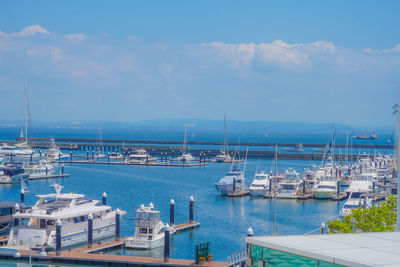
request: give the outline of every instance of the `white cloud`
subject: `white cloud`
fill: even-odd
[[[258,44],[250,43],[233,44],[218,42],[206,43],[202,43],[201,46],[211,48],[222,57],[223,60],[231,61],[234,68],[251,65],[250,64],[255,61],[270,65],[278,65],[282,67],[294,68],[301,67],[311,66],[312,64],[309,58],[312,56],[335,54],[336,50],[335,46],[332,42],[321,41],[305,44],[298,43],[296,44],[289,44],[280,40],[276,40],[270,43],[262,43]]]
[[[37,34],[50,34],[47,30],[43,28],[39,25],[32,25],[26,27],[22,30],[20,32],[12,33],[7,33],[0,31],[0,36],[11,36],[22,37],[31,36]]]
[[[374,49],[368,48],[362,49],[363,52],[372,54],[375,53],[390,53],[394,52],[395,53],[400,52],[400,44],[397,44],[397,45],[391,48],[383,49]]]

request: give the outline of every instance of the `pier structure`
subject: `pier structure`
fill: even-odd
[[[72,150],[86,152],[86,158],[94,157],[94,153],[100,150],[105,153],[119,152],[126,155],[131,151],[138,147],[144,148],[152,157],[160,157],[164,163],[181,155],[182,146],[182,141],[144,140],[104,139],[102,144],[99,144],[97,139],[77,138],[56,138],[57,146],[61,149],[70,150],[69,160],[76,156],[71,153]],[[189,141],[186,143],[194,147],[187,147],[187,151],[199,159],[203,163],[212,159],[220,153],[220,148],[223,144],[220,142],[196,141]],[[278,159],[297,160],[312,160],[317,161],[325,159],[323,151],[316,151],[312,153],[307,152],[303,153],[283,153],[278,151],[277,154]],[[275,156],[275,150],[247,150],[238,150],[236,156],[243,159],[247,152],[247,157],[257,159],[273,159]],[[274,147],[278,144],[278,147],[295,147],[299,144],[291,143],[269,143],[245,142],[243,143],[231,143],[230,146],[251,147]],[[353,149],[385,149],[387,150],[394,149],[394,145],[370,144],[352,144]],[[50,138],[29,138],[30,145],[35,148],[44,149],[48,148],[50,144]],[[303,148],[324,148],[327,144],[303,143]],[[355,154],[347,156],[351,161],[370,156],[364,154]],[[334,160],[344,161],[347,155],[341,154],[334,154]],[[13,144],[19,142],[18,137],[16,141],[0,141],[0,143],[6,143]],[[335,148],[345,148],[346,144],[335,144]],[[194,148],[198,145],[205,146],[204,148]],[[232,157],[234,152],[231,151]]]

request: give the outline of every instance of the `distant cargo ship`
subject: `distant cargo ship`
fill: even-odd
[[[372,131],[371,135],[367,136],[368,135],[357,135],[356,138],[359,139],[370,140],[374,140],[378,139],[378,136],[373,132]]]

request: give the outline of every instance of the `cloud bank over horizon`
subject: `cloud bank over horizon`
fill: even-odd
[[[382,49],[363,48],[357,49],[338,46],[333,41],[319,40],[308,43],[289,43],[282,40],[258,43],[228,43],[220,41],[197,43],[178,43],[150,41],[133,35],[118,37],[106,34],[98,35],[89,35],[82,33],[59,34],[48,30],[43,25],[30,25],[18,32],[7,33],[0,31],[0,92],[9,97],[0,99],[1,119],[16,118],[20,116],[15,106],[22,98],[23,80],[27,78],[33,117],[40,120],[85,120],[100,119],[122,121],[132,121],[157,118],[220,118],[225,112],[231,119],[244,120],[324,122],[335,121],[340,123],[386,125],[394,124],[391,107],[397,98],[396,89],[400,72],[400,44]]]

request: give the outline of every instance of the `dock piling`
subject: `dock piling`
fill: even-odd
[[[340,193],[340,181],[338,178],[337,183],[337,196],[339,199]]]
[[[24,193],[25,193],[24,189],[21,189],[20,194],[20,201],[23,205],[24,203]]]
[[[20,208],[18,203],[16,203],[14,207],[15,211],[16,214],[19,210],[19,208]],[[14,225],[17,226],[19,225],[19,219],[15,218],[14,221]]]
[[[88,247],[91,248],[93,244],[93,216],[91,212],[88,216]]]
[[[323,221],[321,224],[321,234],[324,234],[325,232],[325,224]]]
[[[120,240],[120,211],[118,208],[116,211],[116,219],[115,234],[115,240],[118,241]]]
[[[170,201],[170,222],[171,228],[174,224],[175,226],[174,221],[174,201],[172,198]]]
[[[190,197],[189,213],[189,220],[192,224],[194,221],[194,201],[195,201],[193,196]]]
[[[102,199],[102,205],[105,206],[107,202],[107,196],[106,192],[103,192]]]
[[[56,256],[60,256],[61,254],[61,224],[62,224],[60,219],[59,218],[56,222]]]
[[[61,169],[61,173],[64,174],[64,164],[62,164]],[[46,168],[46,170],[47,170],[47,169]]]
[[[165,263],[169,262],[170,244],[170,226],[167,224],[166,223],[164,230],[164,261]]]

